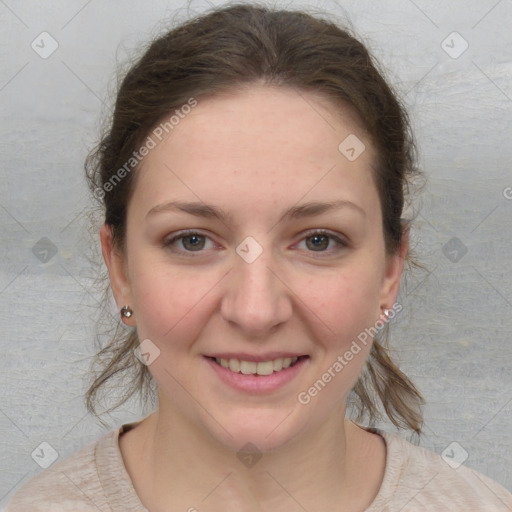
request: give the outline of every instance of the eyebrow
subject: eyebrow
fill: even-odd
[[[327,212],[345,208],[349,208],[361,214],[366,218],[366,213],[361,207],[350,201],[346,200],[335,200],[337,201],[323,202],[312,201],[296,206],[292,206],[284,212],[279,221],[288,220],[294,220],[309,217],[318,216]],[[224,222],[232,220],[232,215],[215,206],[200,202],[186,202],[176,200],[157,205],[148,212],[146,218],[159,212],[170,211],[181,211],[198,217],[216,219]]]

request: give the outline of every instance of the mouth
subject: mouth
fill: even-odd
[[[240,358],[231,357],[236,354],[221,354],[225,357],[218,357],[221,353],[214,356],[203,356],[215,376],[225,385],[239,392],[254,395],[267,395],[277,392],[281,389],[291,389],[292,384],[305,370],[309,365],[310,356],[288,354],[284,357],[278,357],[286,354],[271,354],[256,357],[245,354],[237,354]]]
[[[234,358],[207,357],[218,365],[232,372],[245,375],[266,376],[281,372],[289,368],[294,366],[299,362],[309,357],[310,356],[295,356],[293,357],[281,357],[264,361],[251,361],[242,359]]]

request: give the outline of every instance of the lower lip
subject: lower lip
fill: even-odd
[[[298,360],[294,365],[282,370],[266,376],[256,375],[247,375],[240,373],[236,373],[218,364],[213,359],[206,357],[208,363],[224,383],[240,391],[253,394],[270,393],[282,387],[296,377],[307,362],[309,358],[305,357]]]

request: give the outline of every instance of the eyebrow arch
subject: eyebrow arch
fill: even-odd
[[[288,220],[292,220],[309,217],[314,217],[333,210],[345,208],[349,208],[361,214],[366,218],[366,213],[361,207],[350,201],[344,200],[337,200],[329,202],[321,202],[313,201],[305,203],[301,205],[291,207],[284,212],[279,221]],[[223,222],[228,221],[232,219],[232,215],[215,206],[199,202],[170,201],[165,203],[157,205],[148,212],[147,217],[158,212],[169,211],[181,211],[199,217],[217,219]]]

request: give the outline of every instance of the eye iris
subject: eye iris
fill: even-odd
[[[196,243],[192,243],[191,247],[196,249],[199,248],[199,249],[203,248],[204,244],[204,238],[200,235],[189,235],[184,237],[183,238],[183,243],[186,248],[186,241],[188,240],[195,239],[197,243],[198,239],[199,241],[199,245]],[[201,238],[203,238],[202,242],[203,242],[202,246],[201,243]]]
[[[327,248],[328,244],[328,236],[324,235],[320,235],[319,234],[315,235],[313,235],[307,239],[310,240],[315,240],[313,247],[314,248],[318,249],[319,248],[323,249]],[[323,239],[323,242],[327,242],[325,245],[325,243],[321,245],[317,245],[317,242],[321,239]]]

